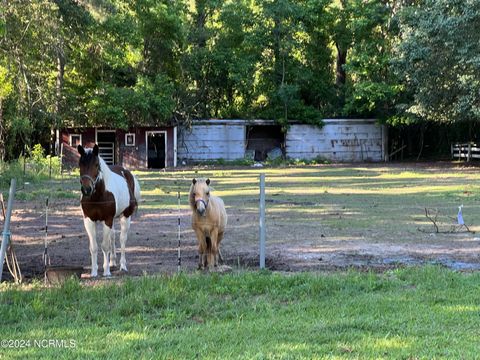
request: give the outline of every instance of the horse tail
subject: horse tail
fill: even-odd
[[[141,194],[140,185],[136,176],[133,175],[134,181],[134,193],[135,199],[137,203],[137,210],[138,212],[138,207],[141,200]]]

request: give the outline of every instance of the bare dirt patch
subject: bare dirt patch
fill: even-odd
[[[466,232],[447,234],[420,232],[415,225],[390,231],[376,224],[371,227],[350,227],[346,230],[329,222],[333,217],[341,224],[344,219],[356,219],[364,215],[345,206],[335,209],[327,208],[321,198],[300,201],[277,198],[273,192],[268,197],[267,207],[275,205],[284,210],[278,214],[274,211],[267,212],[267,267],[273,270],[284,271],[331,270],[351,268],[381,270],[403,266],[431,263],[441,264],[459,270],[480,270],[480,234]],[[133,218],[126,254],[129,275],[172,273],[177,270],[178,260],[177,217],[181,217],[181,270],[190,272],[196,270],[198,260],[195,235],[190,227],[190,211],[183,209],[179,212],[175,205],[165,210],[150,210],[144,207]],[[90,254],[78,199],[51,201],[48,229],[48,252],[52,265],[84,266],[86,275],[90,268]],[[45,208],[39,201],[16,201],[12,221],[12,240],[24,275],[28,278],[41,277],[44,271],[43,258],[45,236]],[[258,268],[258,215],[255,208],[255,199],[248,199],[242,204],[249,206],[230,205],[226,200],[229,223],[222,249],[226,264],[233,267]],[[445,165],[433,166],[422,165],[423,171],[441,172],[459,170]],[[315,213],[303,213],[299,206],[324,209]],[[103,257],[99,246],[99,274],[101,274]],[[372,201],[371,212],[380,211]],[[98,225],[97,235],[100,245],[101,229]],[[377,170],[381,166],[369,165],[369,169]],[[118,239],[117,235],[117,259],[119,258]],[[470,172],[476,169],[462,169]],[[114,271],[113,275],[121,275]]]

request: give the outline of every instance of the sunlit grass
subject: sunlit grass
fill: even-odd
[[[39,283],[27,287],[8,285],[0,286],[1,339],[63,339],[75,341],[75,348],[34,347],[2,348],[1,356],[10,359],[90,358],[241,359],[276,358],[317,359],[467,358],[476,358],[478,354],[477,338],[480,325],[478,292],[480,288],[480,275],[459,273],[438,267],[400,269],[380,274],[354,272],[322,274],[304,273],[286,275],[267,272],[234,272],[226,275],[204,274],[146,277],[87,285],[71,280],[58,288],[43,288]]]

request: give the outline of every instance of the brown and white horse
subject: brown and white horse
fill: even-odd
[[[98,269],[97,258],[96,222],[103,222],[103,241],[101,246],[104,257],[103,270],[103,276],[111,276],[110,267],[116,265],[115,240],[113,225],[115,218],[120,218],[120,225],[121,231],[120,236],[121,252],[120,269],[127,272],[125,253],[125,246],[131,221],[131,216],[137,207],[140,197],[140,187],[137,179],[127,170],[119,166],[108,166],[99,155],[99,149],[97,144],[91,149],[85,149],[79,144],[78,149],[80,156],[79,162],[81,190],[82,194],[81,205],[83,211],[85,228],[89,237],[91,258],[91,276],[96,278]]]
[[[192,227],[196,234],[199,248],[199,268],[218,266],[218,258],[221,260],[220,244],[223,238],[227,222],[227,215],[223,200],[220,198],[210,194],[210,179],[193,179],[190,191],[189,201],[192,211]]]

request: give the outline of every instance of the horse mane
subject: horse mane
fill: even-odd
[[[206,179],[202,178],[198,178],[200,179],[196,179],[196,184],[191,184],[190,190],[189,193],[189,203],[191,208],[194,209],[195,209],[195,199],[192,195],[194,188],[200,183],[204,183],[207,188],[207,189],[211,190],[210,186],[206,184]]]
[[[99,163],[100,167],[99,178],[103,180],[106,187],[109,182],[111,178],[112,172],[111,170],[104,160],[100,155],[98,155]],[[94,149],[86,149],[87,154],[88,152],[92,153]]]
[[[109,167],[106,163],[102,157],[98,156],[100,165],[100,179],[103,179],[106,186],[109,182],[112,174],[112,172]]]

